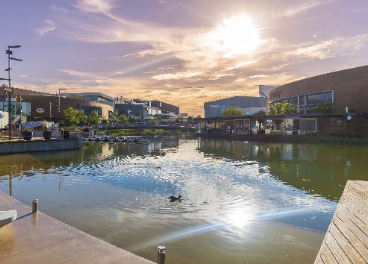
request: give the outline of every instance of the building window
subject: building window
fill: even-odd
[[[327,102],[325,101],[332,103],[332,92],[328,92],[326,93],[315,94],[309,95],[307,97],[307,101],[308,105],[312,105],[321,104],[323,102]]]
[[[294,108],[298,106],[298,97],[293,97],[288,99],[288,103],[290,103]]]

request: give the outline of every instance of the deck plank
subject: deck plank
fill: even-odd
[[[330,225],[323,241],[319,252],[314,263],[339,263],[343,264],[348,263],[368,263],[368,181],[348,181],[346,185]]]
[[[368,193],[368,182],[364,181],[351,181],[348,183],[354,186],[359,187],[363,190],[364,193],[364,191]]]
[[[339,220],[350,229],[353,234],[364,244],[364,246],[368,248],[368,237],[354,222],[350,220],[348,216],[339,209],[336,212],[336,218],[334,219],[335,223],[336,221],[339,222]]]
[[[324,264],[323,259],[322,261],[321,256],[317,256],[316,260],[315,260],[314,264]]]
[[[368,195],[364,193],[361,189],[357,188],[357,186],[347,185],[346,188],[347,191],[357,197],[360,201],[362,203],[366,206],[368,206]]]
[[[354,204],[356,203],[362,207],[367,211],[368,204],[361,195],[358,194],[354,191],[350,191],[352,190],[348,187],[347,193],[346,191],[343,196],[342,199],[345,199],[345,197],[350,197],[350,199],[354,200]]]
[[[321,252],[317,258],[320,257],[323,263],[326,264],[338,264],[338,263],[332,254],[330,250],[324,242],[323,245],[321,249]]]
[[[368,231],[365,224],[361,222],[359,218],[358,218],[350,211],[346,208],[346,207],[342,206],[337,209],[341,211],[341,212],[345,214],[345,216],[349,218],[349,220],[350,220],[360,229],[360,233],[365,236],[368,236]]]
[[[362,230],[366,231],[367,225],[366,227],[365,221],[367,221],[367,219],[365,219],[365,216],[350,204],[343,199],[341,199],[340,202],[346,208],[350,211],[350,215],[347,212],[347,215],[355,216],[353,217],[359,219],[361,223],[356,223]],[[366,234],[368,231],[368,229],[367,231]]]
[[[356,236],[354,232],[349,229],[349,226],[345,225],[339,218],[340,217],[335,217],[334,219],[334,223],[337,228],[343,233],[346,238],[354,247],[359,254],[365,261],[366,263],[368,260],[368,249],[360,239],[358,236]]]
[[[360,195],[361,196],[363,201],[367,204],[368,204],[368,195],[367,191],[364,186],[356,184],[352,184],[350,183],[346,186],[349,191],[353,191]]]
[[[331,234],[332,233],[327,233],[326,236],[326,243],[331,252],[337,261],[338,263],[342,263],[346,264],[348,263],[352,263],[343,250]]]
[[[330,232],[346,255],[350,260],[353,263],[363,263],[365,262],[358,252],[352,245],[353,244],[355,245],[357,238],[355,237],[354,236],[352,241],[347,240],[346,238],[336,226],[333,222],[331,226]]]
[[[353,197],[351,193],[350,192],[346,192],[343,198],[344,199],[353,207],[357,210],[359,211],[362,216],[364,221],[362,222],[368,223],[368,211],[356,197]]]

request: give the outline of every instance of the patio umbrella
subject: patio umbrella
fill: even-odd
[[[26,122],[22,124],[23,127],[32,128],[38,127],[44,125],[42,124],[44,123],[40,122],[28,121],[30,122]]]

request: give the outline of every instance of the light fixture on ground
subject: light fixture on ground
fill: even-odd
[[[9,45],[7,51],[6,49],[6,54],[8,54],[8,68],[4,70],[7,71],[8,71],[8,78],[0,78],[0,80],[6,80],[9,82],[8,89],[8,117],[9,135],[9,139],[11,139],[11,131],[12,125],[11,127],[12,117],[12,110],[11,91],[11,60],[22,61],[21,59],[17,59],[12,57],[12,48],[19,48],[22,46],[20,45]]]

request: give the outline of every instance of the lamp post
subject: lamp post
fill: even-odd
[[[22,130],[22,98],[20,95],[20,109],[21,107],[20,112],[20,118],[21,122],[20,127]]]
[[[59,105],[51,102],[50,103],[50,123],[52,120],[51,121],[52,115],[52,108],[53,106],[57,106]],[[59,100],[54,100],[57,101]]]
[[[12,45],[14,46],[9,45],[7,51],[6,49],[6,54],[8,54],[8,68],[4,71],[8,71],[8,79],[2,78],[0,78],[0,80],[8,80],[9,84],[8,89],[8,116],[9,136],[9,140],[11,140],[11,133],[12,125],[11,127],[12,117],[12,111],[11,92],[11,60],[22,61],[21,59],[17,59],[12,57],[12,48],[19,48],[22,46],[20,45]]]
[[[52,107],[52,102],[50,102],[50,123],[51,121],[51,117],[52,117],[51,113]]]
[[[64,88],[60,88],[59,91],[59,110],[58,108],[59,116],[59,128],[60,126],[60,106],[61,108],[60,103],[60,91],[63,90],[67,90]]]

